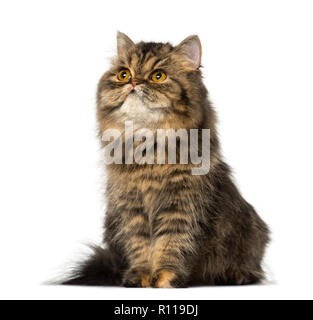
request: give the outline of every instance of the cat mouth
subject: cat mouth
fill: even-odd
[[[144,102],[144,98],[148,99],[149,101],[149,98],[145,95],[143,91],[138,89],[137,87],[134,87],[130,88],[126,96],[127,99],[130,96],[136,97],[137,98],[143,102]]]
[[[127,95],[134,94],[138,94],[139,92],[138,88],[136,87],[132,87],[128,89],[128,91]]]
[[[141,93],[136,90],[132,89],[127,93],[125,101],[127,100],[136,101],[141,101],[139,102],[144,103],[144,98],[142,94],[143,93]]]
[[[144,105],[147,110],[152,110],[154,111],[161,110],[169,106],[169,104],[165,103],[158,102],[158,101],[155,96],[150,94],[150,92],[144,87],[140,87],[136,86],[134,87],[128,88],[127,93],[126,91],[125,102],[126,100],[134,102],[136,101],[139,102],[143,105]]]

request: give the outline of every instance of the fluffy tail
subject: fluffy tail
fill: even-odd
[[[117,286],[121,285],[121,267],[109,250],[110,249],[104,249],[100,247],[96,246],[91,248],[93,251],[89,258],[77,266],[67,280],[59,282],[64,285],[74,285],[97,286]]]

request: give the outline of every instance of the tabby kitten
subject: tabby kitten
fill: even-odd
[[[243,199],[231,178],[229,166],[222,161],[216,129],[216,117],[207,96],[207,91],[202,82],[200,67],[201,59],[201,44],[198,36],[190,36],[175,47],[168,43],[151,43],[141,42],[136,44],[124,34],[119,32],[117,36],[117,55],[110,70],[104,74],[99,83],[97,96],[99,132],[100,137],[107,128],[119,129],[123,133],[125,121],[133,121],[135,129],[148,128],[154,132],[157,128],[190,129],[210,129],[210,171],[204,175],[192,175],[191,170],[194,166],[191,162],[184,164],[125,164],[107,164],[107,208],[103,246],[93,248],[93,254],[77,268],[70,278],[63,284],[90,285],[122,285],[128,287],[176,288],[192,285],[242,285],[256,283],[265,278],[261,264],[266,244],[269,240],[267,227],[254,210],[252,206]]]

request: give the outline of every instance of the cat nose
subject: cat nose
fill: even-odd
[[[137,80],[133,79],[132,80],[131,82],[133,87],[135,87],[139,82]]]

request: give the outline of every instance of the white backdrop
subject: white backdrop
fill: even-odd
[[[223,1],[153,1],[13,1],[0,3],[0,217],[0,298],[156,299],[161,298],[175,299],[188,298],[205,299],[252,298],[312,298],[312,277],[313,263],[311,246],[313,239],[312,170],[313,154],[312,149],[313,81],[312,2],[303,0]],[[246,199],[254,205],[262,217],[271,227],[273,239],[266,256],[266,264],[270,281],[266,285],[245,287],[196,288],[183,290],[169,290],[106,288],[73,288],[41,286],[42,282],[58,274],[69,262],[74,261],[85,251],[83,243],[100,241],[105,204],[102,200],[103,180],[96,137],[95,96],[97,81],[109,65],[110,58],[115,52],[116,30],[124,32],[136,41],[169,41],[176,44],[191,34],[199,34],[203,47],[203,67],[204,79],[219,116],[219,129],[225,157],[234,169],[234,175]]]

